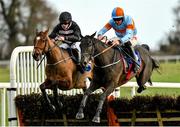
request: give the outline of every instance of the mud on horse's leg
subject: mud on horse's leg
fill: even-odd
[[[105,91],[102,95],[101,93],[100,100],[98,106],[96,110],[96,113],[92,121],[96,123],[100,123],[100,113],[101,113],[104,102],[107,97],[108,96],[112,93],[114,89],[113,85],[110,85]]]
[[[97,89],[97,86],[92,84],[92,81],[90,87],[86,90],[83,96],[83,100],[82,98],[79,109],[77,114],[76,115],[76,119],[83,119],[84,117],[84,111],[83,111],[86,105],[88,97],[93,91]]]
[[[40,85],[40,87],[43,97],[45,101],[45,103],[50,111],[53,112],[55,112],[56,108],[55,110],[55,106],[52,105],[50,100],[46,92],[46,88],[47,90],[46,85],[47,82],[46,81]]]
[[[58,88],[56,84],[53,88],[53,91],[54,101],[56,105],[57,110],[58,109],[62,109],[63,105],[62,102],[59,101],[58,92]]]

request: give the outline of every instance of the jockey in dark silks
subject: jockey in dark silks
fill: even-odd
[[[77,61],[79,64],[81,57],[81,53],[80,46],[81,32],[80,28],[77,23],[72,20],[72,17],[70,13],[68,12],[62,12],[59,17],[59,24],[57,24],[49,36],[50,37],[52,41],[56,41],[58,40],[63,42],[60,46],[60,47],[65,49],[70,48],[74,49],[76,50],[78,55]]]
[[[117,34],[118,40],[119,41],[115,41],[111,42],[114,44],[115,42],[115,46],[119,45],[123,45],[127,48],[129,49],[130,53],[129,55],[135,60],[135,69],[133,70],[137,71],[139,68],[139,67],[136,63],[137,63],[137,59],[134,50],[133,46],[134,44],[132,43],[137,42],[137,41],[135,36],[137,32],[134,21],[130,16],[124,14],[123,8],[117,7],[113,9],[112,14],[112,19],[110,19],[108,23],[98,32],[98,39],[102,39],[104,34],[109,30],[112,28],[114,29],[116,36]]]

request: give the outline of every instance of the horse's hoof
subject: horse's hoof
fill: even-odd
[[[83,119],[84,117],[84,113],[79,113],[79,111],[76,115],[76,119]]]
[[[137,90],[138,93],[142,93],[141,92],[146,89],[146,87],[142,86],[140,86]]]
[[[62,110],[63,106],[62,102],[58,102],[57,105],[60,110],[61,108]]]
[[[100,117],[97,117],[95,116],[92,121],[92,122],[99,123],[100,123]]]
[[[56,109],[54,105],[49,105],[49,109],[51,113],[52,112],[55,113]]]

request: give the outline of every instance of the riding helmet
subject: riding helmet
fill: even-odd
[[[71,13],[67,12],[62,12],[59,17],[59,19],[60,23],[69,22],[73,21],[72,20],[72,18]]]
[[[114,19],[120,18],[124,18],[124,10],[122,8],[118,7],[117,7],[113,9],[111,17]]]

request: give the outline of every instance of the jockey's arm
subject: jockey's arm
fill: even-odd
[[[126,26],[126,31],[124,36],[120,38],[121,42],[124,43],[128,42],[129,40],[133,38],[134,34],[135,27],[133,19],[130,17],[128,17],[128,19],[126,23],[127,23]]]
[[[103,35],[112,28],[111,24],[108,22],[98,33],[98,37],[96,37],[100,40],[104,39],[103,38]]]
[[[51,40],[56,38],[57,36],[58,30],[59,32],[58,25],[56,25],[53,30],[50,34],[49,37]]]
[[[74,35],[69,35],[65,36],[65,40],[72,42],[76,42],[80,41],[80,35],[78,34],[72,34]]]
[[[127,29],[126,32],[125,36],[121,38],[120,39],[120,40],[123,44],[127,42],[131,39],[133,38],[133,30],[129,29]]]
[[[65,40],[72,42],[76,42],[80,41],[81,37],[81,31],[79,27],[80,26],[76,26],[74,29],[74,33],[71,35],[69,35],[65,36]]]

